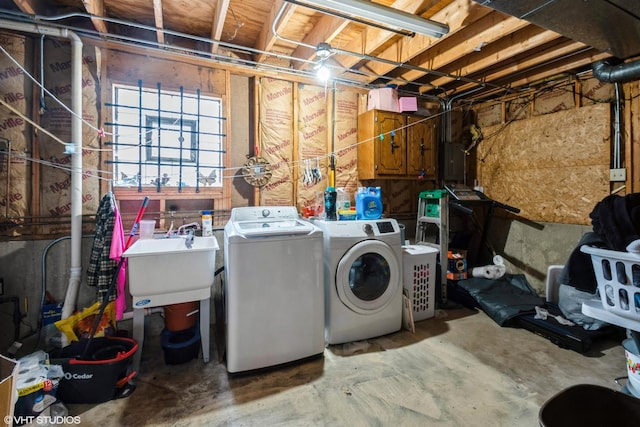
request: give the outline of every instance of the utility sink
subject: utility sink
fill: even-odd
[[[210,298],[210,288],[214,282],[216,253],[219,248],[218,242],[214,236],[207,237],[195,236],[191,248],[188,248],[184,237],[180,237],[138,240],[122,255],[129,259],[127,264],[129,293],[132,295],[134,308],[151,307]]]

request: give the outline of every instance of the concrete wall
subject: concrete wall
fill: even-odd
[[[19,297],[21,314],[26,315],[21,324],[20,331],[22,337],[29,335],[37,330],[43,291],[47,291],[59,302],[64,301],[66,289],[68,284],[71,253],[70,245],[71,241],[63,238],[63,240],[52,241],[42,240],[0,242],[0,277],[4,278],[6,297],[12,296]],[[83,270],[83,282],[79,289],[78,302],[79,306],[89,305],[96,300],[95,289],[86,286],[86,270],[93,238],[82,238],[83,252],[82,266]],[[0,351],[4,352],[13,340],[13,326],[12,319],[13,305],[3,303],[0,307],[0,316],[2,327],[0,331]],[[43,283],[43,270],[46,279]]]
[[[545,283],[547,267],[556,264],[563,265],[571,253],[576,247],[582,235],[593,230],[590,226],[549,223],[531,223],[520,221],[509,221],[504,219],[496,218],[492,224],[492,237],[497,241],[493,241],[494,248],[505,259],[507,266],[507,271],[511,273],[524,273],[528,281],[541,295],[545,295]],[[496,236],[507,236],[504,240],[495,239]]]

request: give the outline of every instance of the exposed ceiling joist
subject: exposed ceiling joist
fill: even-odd
[[[276,41],[276,37],[273,33],[272,29],[274,20],[283,6],[286,8],[281,16],[277,31],[281,31],[286,26],[287,22],[294,14],[296,6],[286,4],[284,0],[275,0],[270,10],[268,18],[264,23],[262,27],[254,48],[263,51],[268,51],[272,49]],[[255,57],[256,62],[261,62],[265,60],[266,55],[262,54]]]
[[[214,15],[211,32],[211,39],[215,41],[220,41],[225,21],[229,10],[230,0],[218,0],[215,8]],[[218,51],[219,45],[214,43],[211,48],[211,53],[215,54]]]
[[[164,27],[162,5],[162,0],[153,0],[153,5],[154,19],[156,30],[156,34],[157,40],[160,45],[165,43],[164,33],[163,29]]]
[[[317,46],[321,43],[326,43],[331,44],[345,28],[349,23],[344,19],[325,14],[311,32],[308,33],[300,45],[294,49],[291,56],[309,59],[313,59],[315,56],[315,50],[306,46]],[[293,64],[294,68],[302,69],[304,64],[305,63],[299,62],[300,63]]]
[[[99,33],[109,33],[107,25],[104,20],[98,18],[106,16],[104,1],[102,0],[82,0],[82,2],[88,14],[96,16],[91,18],[91,20],[94,26]]]
[[[14,2],[22,12],[33,15],[43,13],[44,9],[42,2],[34,0],[14,0]]]
[[[456,61],[451,62],[450,66],[442,68],[447,72],[456,75],[476,75],[484,70],[489,69],[498,63],[506,61],[519,55],[523,52],[531,50],[544,45],[562,37],[556,33],[532,26],[528,26],[516,32],[512,33],[510,37],[505,37],[494,43],[485,45],[480,44],[475,48],[473,53],[468,54]],[[434,86],[439,87],[451,82],[453,79],[449,77],[442,77],[429,81]]]
[[[138,48],[161,46],[162,50],[182,61],[203,61],[226,67],[234,63],[247,72],[273,70],[276,76],[313,78],[309,66],[316,59],[316,47],[323,43],[329,44],[333,53],[327,61],[339,84],[356,85],[364,89],[382,84],[397,83],[403,91],[447,98],[451,96],[471,96],[478,100],[512,92],[516,86],[551,78],[581,74],[593,67],[590,62],[611,57],[611,52],[622,47],[629,52],[640,52],[640,9],[633,1],[585,2],[581,0],[525,0],[514,2],[503,0],[370,0],[381,5],[448,25],[449,33],[440,38],[418,35],[410,37],[408,33],[362,22],[293,0],[102,0],[0,0],[0,17],[67,26],[89,40],[113,41]],[[597,35],[598,43],[589,44],[587,36]],[[548,21],[531,22],[534,16]],[[631,63],[639,58],[621,58]],[[534,7],[544,3],[544,10]],[[613,16],[622,17],[612,23]]]
[[[476,31],[471,34],[469,28],[460,28],[449,36],[435,47],[419,54],[410,50],[411,46],[407,47],[407,51],[403,52],[403,56],[399,58],[401,62],[406,62],[424,68],[437,70],[455,61],[473,53],[477,47],[483,43],[488,44],[494,43],[502,36],[513,33],[527,26],[526,22],[499,13],[497,14],[491,13],[480,19],[475,27]],[[419,70],[408,70],[400,75],[405,80],[415,80],[429,73]],[[372,69],[378,74],[385,74],[391,71],[390,67],[383,64],[373,64]],[[501,33],[497,32],[496,27],[500,27]]]

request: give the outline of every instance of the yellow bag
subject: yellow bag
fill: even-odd
[[[77,341],[84,338],[89,338],[94,325],[95,320],[99,313],[101,305],[100,301],[94,304],[90,307],[74,313],[66,319],[60,320],[55,322],[55,326],[67,337],[68,342]],[[111,301],[105,308],[104,312],[94,336],[95,337],[114,335],[116,329],[115,310],[115,302]]]

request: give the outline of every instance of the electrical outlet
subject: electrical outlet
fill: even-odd
[[[615,169],[610,169],[610,181],[612,182],[616,181],[614,182],[626,181],[626,169],[624,168],[619,168]]]

